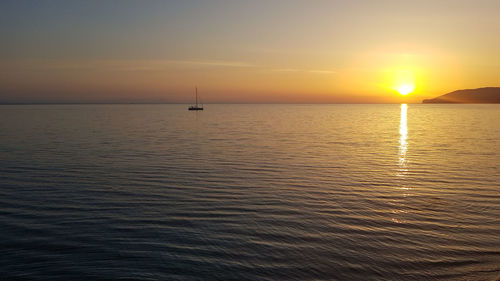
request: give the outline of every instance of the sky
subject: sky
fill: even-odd
[[[188,103],[194,100],[194,86],[198,87],[202,100],[206,103],[384,103],[417,102],[459,89],[500,85],[500,1],[426,0],[414,1],[396,0],[362,1],[228,0],[138,1],[120,0],[50,1],[0,0],[0,102],[157,102]],[[398,94],[398,87],[416,88],[406,96]]]

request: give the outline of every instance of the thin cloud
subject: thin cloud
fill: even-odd
[[[308,70],[309,73],[322,74],[334,74],[338,73],[336,71],[326,70]]]
[[[175,64],[196,65],[206,66],[227,67],[257,67],[257,65],[250,63],[238,61],[228,61],[206,60],[174,60],[172,61],[168,61],[168,63]]]
[[[165,71],[177,66],[196,67],[214,67],[237,68],[250,68],[257,67],[257,65],[245,62],[237,61],[205,60],[47,60],[12,60],[2,62],[2,71],[10,72],[15,71],[101,71],[119,71],[134,72]]]
[[[322,74],[334,74],[338,73],[336,71],[328,70],[321,70],[307,69],[289,68],[279,68],[275,69],[270,69],[270,71],[277,72],[292,72],[303,73]]]
[[[320,69],[282,68],[278,68],[241,61],[219,60],[205,60],[190,59],[186,60],[14,60],[2,62],[0,72],[18,72],[67,71],[91,71],[100,72],[104,71],[117,72],[159,72],[168,71],[177,68],[239,68],[258,69],[266,71],[287,73],[332,74],[338,73],[336,71]]]

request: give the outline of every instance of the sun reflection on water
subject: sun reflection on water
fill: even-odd
[[[400,133],[399,146],[399,171],[398,175],[400,176],[404,176],[407,172],[408,171],[407,166],[407,160],[406,156],[408,148],[408,144],[407,140],[408,136],[407,119],[407,104],[401,104],[401,112],[399,132]]]
[[[394,209],[390,212],[392,213],[391,222],[399,224],[406,223],[406,218],[408,211],[406,208],[406,202],[405,198],[410,196],[410,189],[408,185],[408,181],[405,176],[407,175],[408,171],[408,162],[407,158],[408,144],[407,111],[408,107],[407,104],[401,104],[400,122],[399,131],[399,155],[398,153],[399,161],[396,176],[398,176],[400,180],[399,181],[398,189],[402,190],[402,193],[397,193],[403,198],[395,199],[394,202]]]

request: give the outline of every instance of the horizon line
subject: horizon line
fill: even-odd
[[[189,105],[193,103],[175,102],[0,102],[0,105],[115,105],[158,105]],[[209,103],[204,103],[205,105],[210,104],[216,105],[225,104],[232,104],[236,105],[240,104],[257,105],[269,105],[273,104],[280,105],[317,105],[340,104],[423,104],[423,102],[325,102],[327,103],[319,102],[213,102]]]

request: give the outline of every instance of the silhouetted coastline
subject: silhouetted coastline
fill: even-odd
[[[424,99],[422,103],[500,103],[500,87],[486,87],[484,88],[457,90],[435,98],[433,99]]]

